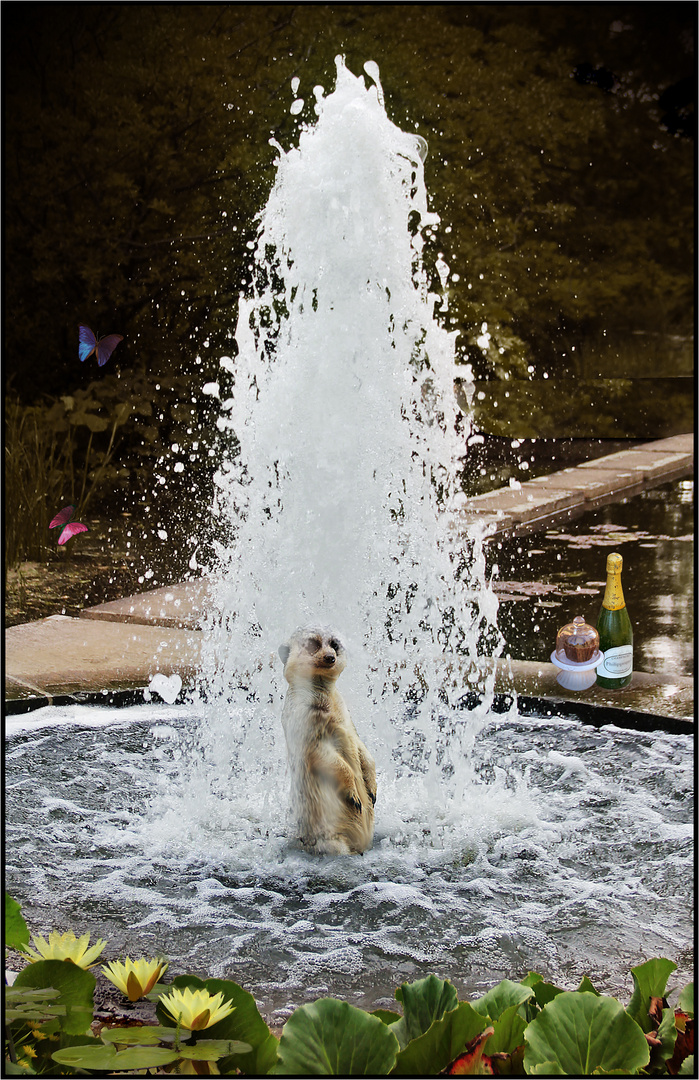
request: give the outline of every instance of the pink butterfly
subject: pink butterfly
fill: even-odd
[[[111,334],[98,339],[87,325],[79,324],[79,361],[84,361],[95,352],[99,366],[103,366],[107,361],[118,344],[123,340],[123,336],[118,334]]]
[[[83,532],[88,531],[87,526],[78,522],[72,522],[71,520],[75,508],[71,504],[61,510],[49,523],[49,528],[64,526],[58,540],[58,545],[63,545],[75,535]]]

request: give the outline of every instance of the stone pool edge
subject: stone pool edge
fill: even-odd
[[[558,670],[553,664],[497,658],[488,662],[495,674],[492,713],[506,720],[516,698],[519,715],[575,719],[599,727],[607,724],[644,731],[660,730],[675,733],[694,733],[694,701],[693,678],[685,676],[661,676],[635,671],[631,685],[618,692],[605,691],[598,687],[579,693],[568,691],[556,684]],[[83,683],[57,685],[44,688],[14,678],[15,694],[5,699],[5,716],[21,716],[48,706],[85,705],[121,708],[142,704],[149,699],[146,693],[149,677],[87,688]],[[183,687],[175,703],[186,703],[195,684],[196,669],[192,666],[184,672]],[[483,699],[480,694],[469,689],[465,679],[464,700],[465,708],[476,708]],[[169,664],[163,673],[171,673]],[[157,702],[160,695],[152,694]]]

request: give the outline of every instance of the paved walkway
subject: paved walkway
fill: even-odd
[[[503,488],[467,499],[454,524],[454,528],[467,529],[475,520],[485,524],[498,535],[517,535],[546,528],[557,522],[570,519],[594,507],[638,493],[646,487],[692,474],[694,467],[694,435],[690,433],[651,442],[524,482],[514,487]]]
[[[67,695],[144,688],[156,673],[181,675],[185,688],[193,682],[198,666],[203,637],[200,621],[207,608],[209,583],[200,580],[169,586],[84,610],[79,619],[58,615],[5,630],[5,699],[29,708]],[[454,526],[462,530],[475,521],[482,521],[494,535],[531,531],[574,516],[600,503],[620,498],[654,484],[693,473],[695,440],[691,434],[649,443],[508,488],[472,498]],[[581,695],[567,692],[556,683],[558,671],[552,664],[514,661],[497,663],[497,689],[552,701],[581,701],[636,713],[692,721],[694,714],[693,679],[636,673],[630,687],[613,693],[595,686]]]

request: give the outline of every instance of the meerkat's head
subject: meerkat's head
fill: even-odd
[[[281,645],[278,651],[284,665],[284,676],[290,684],[298,680],[317,682],[334,682],[345,668],[346,662],[346,654],[343,644],[337,635],[326,629],[304,628],[294,632],[289,641]]]

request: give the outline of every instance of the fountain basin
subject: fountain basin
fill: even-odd
[[[428,806],[415,777],[400,781],[380,772],[375,848],[361,857],[317,858],[296,850],[285,837],[283,755],[279,760],[281,793],[270,802],[269,781],[258,783],[253,766],[224,790],[212,791],[193,757],[193,782],[183,784],[182,760],[197,742],[198,720],[195,706],[151,704],[114,709],[69,705],[8,718],[6,758],[7,889],[20,901],[32,930],[68,929],[100,935],[109,941],[107,957],[165,952],[171,971],[232,978],[253,991],[266,1014],[280,1020],[296,1005],[328,994],[365,1007],[387,1006],[396,984],[434,972],[451,979],[465,998],[501,979],[539,969],[551,982],[572,986],[586,973],[602,991],[626,993],[619,974],[649,956],[664,954],[678,963],[677,980],[691,978],[693,788],[691,735],[624,730],[605,723],[599,728],[562,716],[529,716],[525,707],[493,716],[474,742],[471,778],[457,797],[445,790]]]

